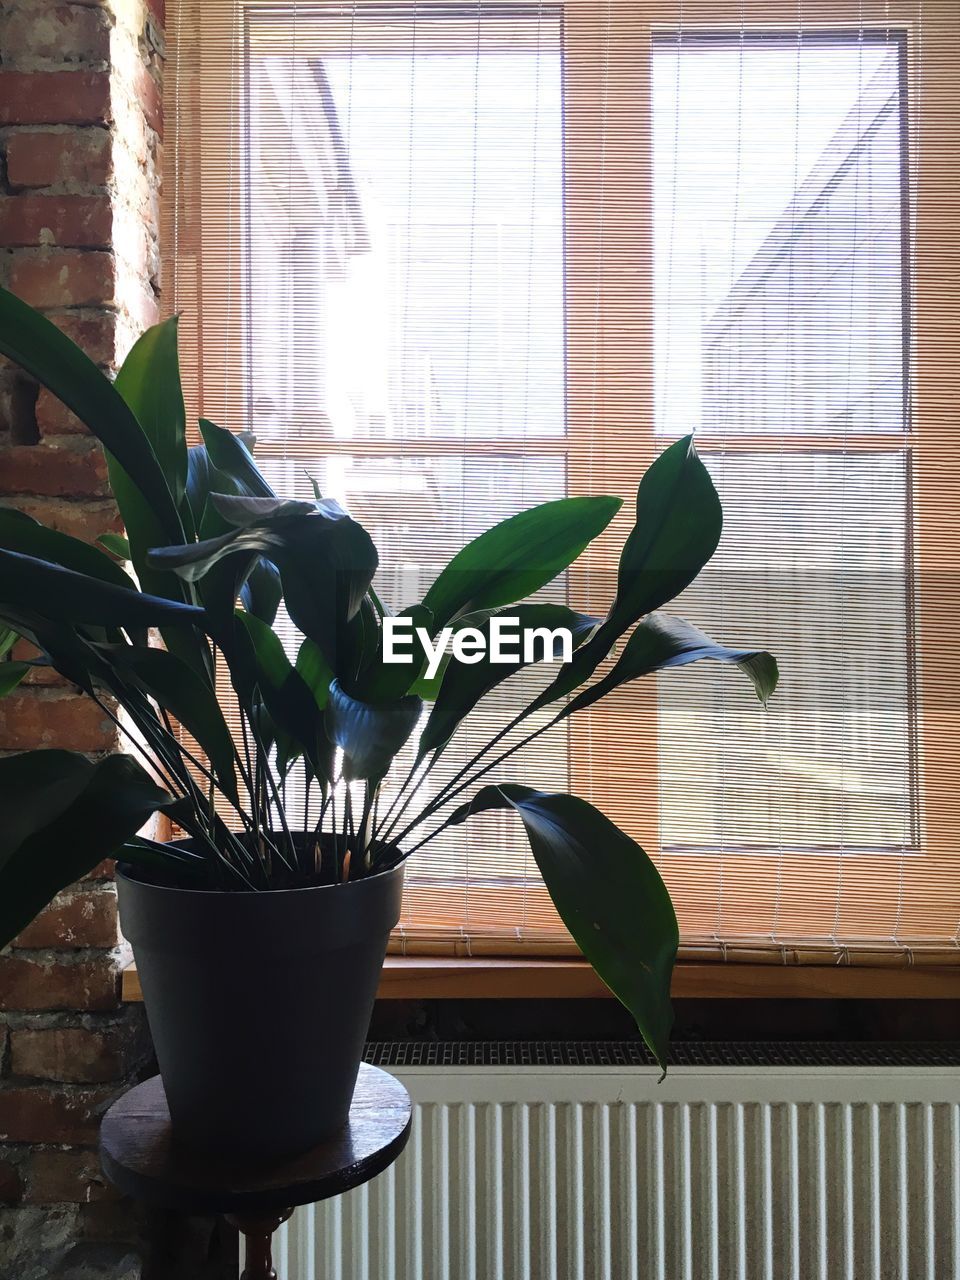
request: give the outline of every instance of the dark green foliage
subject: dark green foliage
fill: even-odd
[[[135,834],[155,810],[162,808],[171,798],[129,755],[112,755],[95,764],[74,753],[41,749],[0,760],[0,810],[5,814],[0,844],[0,941],[5,943],[18,934],[59,890],[85,874]]]
[[[430,639],[475,628],[483,641],[501,617],[517,618],[520,630],[568,628],[575,652],[570,662],[444,785],[423,786],[437,760],[478,703],[528,663],[523,648],[507,664],[447,654],[429,676],[425,645],[416,644],[406,665],[385,661],[383,604],[373,587],[379,556],[367,531],[314,486],[313,501],[289,500],[272,492],[242,437],[204,420],[198,426],[203,443],[188,448],[175,319],[150,329],[135,345],[113,384],[45,318],[0,289],[0,349],[65,402],[103,443],[127,538],[104,531],[98,549],[14,513],[0,510],[0,695],[15,688],[31,665],[10,659],[17,635],[33,641],[46,661],[112,713],[110,698],[121,706],[139,760],[120,754],[94,764],[76,753],[38,750],[0,760],[0,945],[9,940],[56,892],[116,850],[174,884],[249,892],[306,883],[320,871],[320,841],[328,840],[338,880],[368,876],[441,832],[493,808],[517,813],[557,909],[587,958],[632,1014],[662,1064],[671,1022],[669,987],[678,929],[667,891],[647,853],[592,806],[572,795],[548,795],[520,784],[485,785],[469,799],[463,795],[507,757],[565,718],[645,674],[709,657],[740,666],[764,702],[777,686],[777,663],[764,651],[726,649],[684,621],[657,612],[692,582],[717,547],[723,522],[719,499],[689,437],[670,445],[644,475],[619,562],[616,591],[604,618],[587,617],[557,603],[522,602],[563,573],[618,514],[620,498],[588,496],[548,502],[504,520],[468,543],[404,615]],[[189,849],[156,843],[136,832],[160,808],[192,838]],[[420,725],[412,768],[381,812],[381,784]],[[294,663],[273,626],[282,608],[302,634]],[[294,816],[285,803],[292,769],[304,770],[307,810]],[[242,733],[234,740],[220,699],[231,689]],[[590,681],[626,636],[621,650],[599,679]],[[320,813],[310,813],[311,783],[320,795]],[[164,648],[151,646],[149,628],[159,628]],[[422,698],[434,702],[424,722]],[[534,715],[556,701],[556,713]]]
[[[672,1016],[669,997],[671,976],[678,943],[678,926],[669,895],[655,867],[645,851],[588,802],[568,794],[546,794],[513,783],[485,787],[449,817],[448,825],[460,824],[472,815],[495,809],[511,808],[522,819],[532,851],[557,910],[585,957],[635,1018],[657,1060],[664,1069]]]

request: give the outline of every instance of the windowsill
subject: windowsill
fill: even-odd
[[[960,997],[960,966],[891,967],[701,963],[683,960],[675,969],[672,987],[673,998],[860,999],[954,999]],[[494,998],[530,999],[614,997],[585,961],[558,959],[443,958],[387,956],[377,998],[403,1000]],[[134,964],[122,973],[122,999],[129,1002],[142,1001],[142,991]]]

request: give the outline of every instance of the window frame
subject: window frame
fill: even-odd
[[[603,242],[596,293],[600,347],[608,328],[613,356],[606,385],[601,372],[595,391],[605,428],[618,420],[649,423],[649,444],[631,476],[622,456],[611,460],[606,484],[628,489],[665,441],[654,435],[652,196],[647,208],[631,209],[616,201],[616,219],[603,224],[604,195],[618,181],[652,192],[652,62],[654,42],[682,28],[685,37],[726,32],[734,39],[786,31],[843,35],[863,28],[901,33],[905,46],[907,180],[905,334],[909,421],[904,432],[852,441],[838,436],[829,441],[837,452],[854,447],[904,451],[913,480],[911,521],[913,574],[907,580],[921,603],[937,599],[937,608],[914,606],[915,680],[917,684],[917,786],[921,848],[901,857],[904,908],[892,943],[917,936],[910,929],[910,883],[949,883],[960,838],[960,822],[949,801],[950,777],[943,778],[944,758],[959,741],[960,717],[936,692],[951,685],[949,616],[960,602],[960,593],[944,572],[960,543],[960,533],[937,507],[936,456],[950,446],[949,414],[942,409],[945,383],[958,392],[958,305],[940,283],[937,248],[959,233],[957,207],[949,201],[950,137],[957,137],[960,107],[942,50],[960,48],[960,15],[944,0],[869,3],[853,0],[644,0],[642,27],[629,1],[565,0],[565,46],[592,50],[603,63],[609,97],[600,105],[588,97],[595,78],[568,63],[565,90],[569,116],[564,125],[570,175],[568,218],[574,225],[567,242],[568,337],[584,298],[583,258],[590,260],[589,244]],[[706,880],[726,865],[729,898],[730,867],[739,868],[751,892],[783,872],[818,884],[833,906],[838,875],[860,903],[869,903],[878,873],[889,874],[891,855],[805,854],[778,859],[730,850],[722,857],[660,850],[654,799],[650,800],[651,832],[636,834],[682,897],[705,900],[699,934],[686,930],[684,940],[727,947],[713,924],[716,908]],[[632,713],[646,744],[657,742],[655,692],[632,688],[574,721],[581,743],[605,741],[605,723]],[[573,748],[572,786],[620,823],[625,808],[613,761],[590,762],[585,746]],[[623,288],[632,289],[639,330],[630,371],[618,359]],[[597,156],[593,141],[608,131],[626,137],[631,127],[641,143],[631,155]],[[828,437],[763,436],[765,448],[824,449]],[[722,442],[697,432],[698,451],[708,457]],[[652,794],[658,778],[654,748],[645,777]],[[732,946],[742,950],[774,940],[737,937]],[[787,911],[779,919],[787,949],[794,945]],[[726,438],[721,445],[728,452],[757,445]],[[581,376],[568,346],[571,378]],[[589,422],[578,427],[589,448]],[[852,948],[838,944],[837,955],[851,955]]]
[[[948,403],[959,400],[960,302],[942,283],[939,247],[960,234],[957,204],[949,182],[951,138],[960,135],[960,105],[942,49],[960,48],[960,13],[946,0],[644,0],[639,19],[636,0],[550,0],[562,12],[567,434],[536,441],[536,448],[566,454],[569,492],[631,492],[664,442],[654,433],[652,202],[617,202],[616,188],[652,190],[652,59],[654,39],[675,32],[728,31],[731,35],[803,30],[841,33],[862,26],[905,33],[910,197],[909,379],[911,423],[897,447],[909,447],[914,484],[914,581],[920,602],[915,631],[919,693],[918,785],[924,846],[918,858],[904,861],[905,886],[920,865],[921,880],[942,883],[954,868],[952,854],[960,845],[960,822],[952,802],[951,750],[960,740],[960,712],[929,692],[951,687],[951,619],[960,613],[960,592],[945,570],[960,554],[960,527],[950,520],[937,484],[937,462],[953,444]],[[233,184],[244,163],[230,134],[232,107],[218,97],[223,50],[248,48],[249,30],[234,30],[230,4],[194,6],[192,31],[180,30],[198,72],[192,79],[196,100],[185,106],[203,120],[202,145],[232,160],[222,183],[202,182],[198,173],[181,172],[164,220],[166,260],[178,255],[180,290],[173,306],[197,317],[181,329],[188,398],[216,421],[245,421],[243,381],[201,360],[204,333],[218,334],[213,348],[242,343],[241,307],[237,298],[243,184]],[[652,683],[632,686],[617,703],[599,703],[569,724],[570,788],[599,804],[614,822],[623,822],[628,805],[625,770],[598,750],[613,723],[632,715],[638,727],[637,750],[628,773],[645,778],[652,794],[641,829],[634,818],[631,832],[659,861],[681,893],[703,875],[703,861],[657,850],[657,691]],[[611,573],[629,518],[625,515],[591,547],[571,575],[571,592],[586,608],[606,606],[592,584]],[[639,450],[626,459],[592,447],[597,421],[615,433],[617,423],[649,423]],[[441,451],[437,439],[351,442],[351,452]],[[843,876],[866,891],[884,863],[843,857]],[[235,241],[236,261],[203,250],[226,232]],[[637,318],[629,368],[624,368],[623,314]],[[700,941],[727,957],[729,948],[710,928],[706,918]],[[468,441],[469,452],[506,451],[508,440]],[[603,138],[628,132],[638,140],[634,148],[606,148]],[[833,887],[839,858],[819,863],[824,885]],[[181,205],[177,242],[172,236],[172,203]],[[246,0],[248,9],[271,8],[270,0]],[[763,444],[789,447],[790,439],[773,436]],[[907,911],[898,933],[911,937]],[[700,449],[710,452],[710,437],[697,436]],[[743,949],[770,941],[743,939]],[[463,456],[462,438],[450,446]]]

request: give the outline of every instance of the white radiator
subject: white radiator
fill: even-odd
[[[390,1067],[407,1086],[416,1104],[410,1146],[393,1168],[363,1188],[318,1206],[300,1209],[277,1239],[275,1261],[282,1280],[960,1280],[960,1069],[953,1067],[674,1067],[662,1085],[649,1067]]]

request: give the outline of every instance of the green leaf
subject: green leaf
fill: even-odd
[[[735,663],[750,680],[761,702],[766,703],[778,684],[778,670],[776,661],[770,653],[764,651],[731,649],[716,643],[700,630],[685,620],[654,612],[641,621],[630,637],[615,665],[605,677],[573,698],[561,713],[564,718],[594,703],[621,685],[658,670],[687,664],[705,659]]]
[[[178,318],[174,316],[147,329],[132,347],[118,373],[114,385],[138,420],[166,477],[175,501],[179,507],[184,495],[187,471],[186,430],[185,408],[180,378],[177,339]]]
[[[378,566],[377,551],[367,531],[347,515],[337,518],[312,515],[300,521],[279,553],[270,556],[280,572],[287,611],[296,625],[319,645],[332,669],[338,674],[350,672],[353,652],[341,650],[345,628],[362,610],[367,592]]]
[[[311,639],[305,637],[300,646],[294,667],[312,692],[318,708],[322,710],[328,701],[330,684],[333,678],[333,674],[320,649]]]
[[[656,868],[643,849],[588,802],[571,795],[542,793],[524,786],[509,784],[483,787],[471,801],[457,809],[445,825],[460,824],[473,814],[495,809],[511,808],[520,816],[542,877],[560,916],[583,953],[603,981],[632,1014],[644,1038],[664,1072],[673,1017],[670,1001],[670,982],[679,940],[678,927],[670,896]]]
[[[237,801],[238,795],[234,764],[234,744],[214,690],[182,660],[162,649],[124,645],[97,646],[97,652],[125,679],[132,679],[138,687],[172,715],[198,743],[209,759],[213,770],[227,795]]]
[[[277,497],[257,467],[249,450],[243,441],[231,431],[220,427],[205,419],[200,419],[199,428],[211,462],[215,468],[229,476],[239,484],[241,493],[269,498]]]
[[[367,594],[361,601],[359,611],[350,619],[341,618],[337,634],[335,653],[338,661],[337,675],[343,688],[353,696],[362,698],[361,687],[376,662],[381,649],[382,634],[378,615],[370,598]]]
[[[195,530],[199,530],[210,492],[215,489],[220,492],[232,492],[229,479],[214,468],[204,444],[189,447],[187,454],[187,475],[185,485],[185,500],[191,515],[191,521]]]
[[[359,612],[378,564],[376,549],[366,531],[351,518],[325,504],[304,504],[308,509],[292,514],[284,514],[194,544],[155,548],[148,559],[155,568],[169,568],[190,580],[199,580],[226,557],[242,553],[251,557],[261,555],[275,564],[280,574],[287,611],[300,630],[318,644],[333,671],[352,675],[352,663],[357,655],[344,643],[345,627]]]
[[[199,530],[201,538],[228,533],[231,527],[215,510],[211,502],[212,495],[252,496],[246,487],[247,459],[243,450],[238,454],[243,461],[240,475],[230,475],[214,466],[204,444],[188,450],[187,498],[195,528]],[[271,562],[260,557],[253,559],[247,556],[235,577],[242,580],[240,597],[246,610],[272,627],[282,598],[282,587],[278,571]]]
[[[268,527],[262,529],[256,528],[234,530],[193,543],[151,548],[147,562],[153,568],[173,571],[186,581],[197,582],[203,579],[211,570],[225,559],[241,554],[253,556],[267,550],[272,553],[279,549],[285,530]]]
[[[96,541],[113,555],[122,561],[129,561],[131,557],[130,545],[127,538],[119,534],[109,532],[102,534]]]
[[[108,455],[107,462],[111,485],[126,533],[126,540],[123,550],[132,564],[142,591],[183,604],[195,605],[196,591],[173,573],[155,571],[147,562],[147,553],[150,547],[169,540],[158,514],[140,492],[123,469],[112,456]],[[178,655],[203,678],[212,679],[212,661],[204,637],[192,628],[161,626],[161,635],[168,650]],[[179,531],[176,536],[178,543],[187,540],[184,522],[192,529],[189,509],[183,502],[185,521],[178,519]]]
[[[353,698],[343,690],[338,680],[331,683],[325,714],[326,731],[331,740],[342,749],[344,777],[351,780],[360,779],[376,782],[383,778],[389,770],[391,762],[409,738],[417,724],[422,708],[422,701],[413,694],[390,703],[373,705]]]
[[[0,616],[6,617],[16,628],[16,632],[39,650],[48,664],[63,677],[87,693],[93,693],[95,683],[91,666],[97,666],[97,660],[88,643],[67,620],[50,622],[34,615],[28,610],[18,610],[0,601]],[[111,633],[103,629],[95,629],[104,640],[111,635],[119,639],[120,632],[115,630]],[[146,628],[137,633],[146,636]]]
[[[0,807],[5,817],[0,839],[0,947],[12,940],[60,890],[68,886],[136,834],[153,812],[167,804],[171,798],[130,755],[112,755],[94,763],[72,752],[43,750],[0,759]]]
[[[257,663],[257,679],[273,689],[280,689],[289,678],[294,669],[280,639],[272,629],[258,619],[241,611],[236,611],[235,618],[251,639]]]
[[[41,383],[77,415],[103,445],[155,513],[161,533],[158,541],[178,541],[182,536],[182,525],[164,473],[142,427],[116,388],[79,348],[45,317],[5,289],[0,289],[0,351]]]
[[[95,547],[62,533],[47,528],[27,515],[9,508],[0,508],[0,544],[5,550],[29,556],[91,577],[139,597],[134,583],[121,566]],[[61,619],[58,628],[44,626],[43,601],[37,598],[31,607],[30,597],[21,595],[17,601],[7,594],[5,582],[0,582],[0,611],[8,620],[21,623],[20,629],[48,655],[52,665],[63,675],[89,691],[90,685],[88,668],[75,631],[65,625],[71,618]],[[131,623],[129,628],[132,639],[146,643],[147,627]]]
[[[318,776],[325,776],[328,771],[321,711],[306,681],[290,662],[279,638],[271,628],[253,615],[238,611],[235,617],[238,630],[248,637],[255,666],[252,671],[241,672],[238,693],[249,710],[253,705],[251,684],[259,689],[264,704],[277,729],[278,767],[282,770],[299,754],[304,753]],[[236,648],[225,653],[233,676]],[[249,663],[249,655],[240,662]]]
[[[624,630],[642,616],[674,598],[694,580],[716,551],[722,531],[722,507],[711,478],[696,451],[692,436],[686,436],[665,450],[644,474],[637,492],[636,522],[624,546],[619,565],[617,594],[609,614],[611,622]]]
[[[272,562],[261,557],[255,561],[240,590],[240,598],[246,611],[272,627],[282,600],[282,585],[279,572]]]
[[[433,613],[435,632],[462,613],[483,609],[493,609],[525,598],[565,570],[608,525],[623,504],[617,497],[570,497],[545,503],[504,520],[469,543],[449,563],[430,588],[422,603]]]
[[[3,807],[4,821],[0,826],[0,871],[22,843],[47,821],[54,819],[74,802],[90,779],[92,765],[86,758],[78,754],[60,750],[45,750],[0,757],[0,803]]]
[[[0,547],[6,550],[34,557],[92,577],[130,591],[136,591],[136,585],[122,567],[96,547],[65,534],[48,528],[24,513],[8,508],[0,508]]]
[[[216,466],[205,444],[194,446],[188,449],[186,495],[193,517],[195,527],[199,528],[210,495],[215,493],[225,495],[271,497],[276,496],[255,465],[243,441],[213,424],[201,421],[201,426],[215,443],[217,455],[223,466]]]
[[[313,502],[305,500],[223,494],[214,492],[209,500],[228,526],[239,529],[262,525],[287,516],[313,515],[317,512],[334,519],[340,519],[347,514],[337,503],[324,500]]]
[[[203,856],[179,848],[172,842],[163,843],[136,836],[116,849],[114,855],[118,862],[143,868],[149,871],[158,871],[168,880],[172,879],[178,886],[185,880],[190,884],[204,884],[210,881],[209,865]]]
[[[167,539],[156,513],[115,460],[108,456],[107,461],[111,485],[127,535],[130,556],[141,590],[154,596],[166,598],[182,605],[194,605],[196,598],[194,590],[173,573],[156,571],[147,564],[147,553],[150,547]],[[203,637],[192,628],[161,626],[161,635],[168,650],[176,653],[201,675],[210,676],[212,669],[210,656]],[[181,543],[187,537],[181,528],[175,539]]]
[[[577,613],[564,606],[552,604],[528,604],[513,606],[487,620],[477,628],[484,640],[484,648],[479,662],[467,664],[451,658],[419,744],[418,763],[431,751],[441,752],[462,720],[488,692],[525,666],[523,636],[537,628],[553,632],[560,628],[570,630],[574,650],[593,632],[599,623],[598,619]],[[491,627],[495,621],[507,617],[516,618],[519,625],[520,640],[515,661],[494,663],[491,659]],[[544,660],[542,647],[535,661]]]
[[[398,617],[411,619],[411,643],[409,654],[411,661],[407,663],[388,663],[384,660],[382,618],[382,607],[372,591],[370,597],[372,617],[368,617],[368,634],[371,641],[375,641],[375,651],[357,679],[351,682],[349,692],[363,702],[374,703],[394,702],[409,692],[421,695],[418,686],[427,665],[427,657],[416,636],[418,627],[431,633],[432,613],[422,605],[413,605],[402,610]],[[443,668],[450,657],[448,651],[444,656]],[[441,672],[435,678],[439,686]]]
[[[213,562],[209,569],[197,583],[196,587],[200,600],[212,621],[212,630],[231,626],[238,596],[247,577],[258,558],[254,552],[233,550]],[[231,532],[209,501],[205,508],[198,532],[202,543],[207,544]],[[191,543],[187,547],[201,544]]]
[[[108,627],[140,628],[167,622],[199,623],[205,617],[201,609],[163,598],[155,597],[68,569],[35,557],[0,549],[0,617],[9,616],[8,610],[27,609],[48,620],[92,624]]]
[[[431,678],[426,675],[427,659],[423,657],[420,667],[422,673],[409,689],[410,693],[415,693],[426,701],[435,701],[438,695],[452,657],[452,651],[449,646],[442,656],[436,673]],[[471,627],[482,627],[491,616],[493,610],[479,610],[474,612],[462,615],[455,621],[448,624],[452,634],[451,640],[462,631]],[[406,611],[415,615],[414,611],[423,607],[415,605],[413,610]],[[433,617],[426,611],[428,619]],[[433,631],[428,623],[427,629]],[[426,625],[420,622],[416,625]]]
[[[18,686],[31,669],[32,663],[17,661],[0,661],[0,697],[6,696]]]
[[[617,640],[639,619],[675,597],[693,581],[715,552],[722,532],[722,508],[709,474],[696,452],[692,436],[684,437],[666,449],[647,470],[638,487],[635,524],[620,555],[617,594],[601,627],[529,709],[535,710],[569,693],[589,678],[610,652]]]

